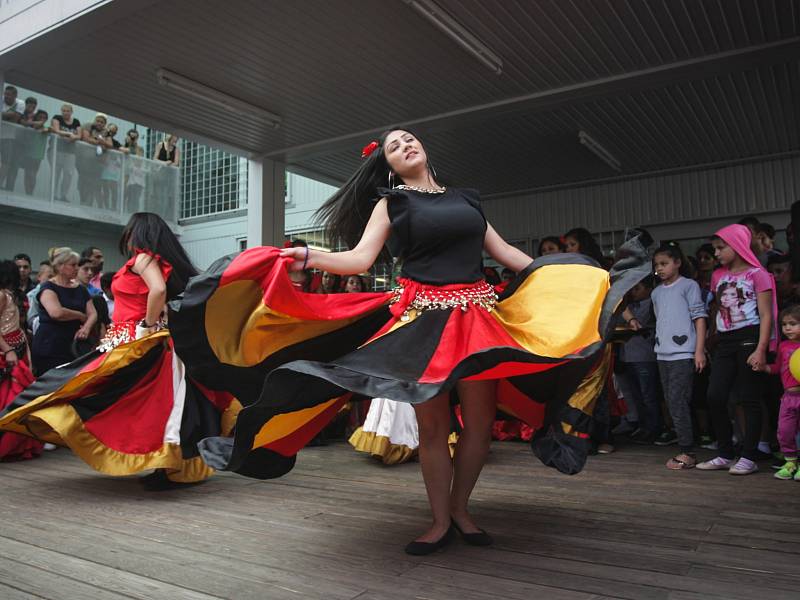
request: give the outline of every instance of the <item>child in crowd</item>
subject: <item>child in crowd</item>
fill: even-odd
[[[763,267],[751,249],[751,232],[745,225],[732,225],[719,230],[712,240],[716,256],[722,266],[713,273],[712,288],[718,308],[716,317],[717,341],[712,357],[708,397],[709,407],[717,438],[719,456],[697,465],[700,470],[727,470],[734,475],[745,475],[758,471],[755,461],[759,456],[758,446],[762,428],[762,396],[766,381],[762,372],[766,363],[767,350],[773,348],[778,337],[774,335],[775,287],[773,278]],[[729,397],[734,389],[744,412],[744,437],[741,456],[737,462],[732,439],[732,428],[728,408]]]
[[[638,333],[624,344],[620,352],[620,360],[622,367],[617,377],[630,414],[636,413],[638,420],[638,428],[630,435],[633,442],[644,444],[652,444],[663,429],[663,421],[661,411],[658,385],[659,375],[654,348],[656,321],[652,306],[651,295],[653,287],[652,276],[648,276],[631,289],[629,303],[623,315],[628,325]],[[624,426],[629,424],[625,419],[612,433],[623,434],[627,432]]]
[[[693,468],[697,463],[693,450],[694,440],[691,412],[691,405],[694,374],[706,368],[705,346],[707,313],[698,283],[686,276],[688,264],[677,243],[671,242],[659,247],[654,255],[654,265],[661,284],[653,292],[651,296],[656,318],[655,348],[664,396],[678,437],[679,453],[666,463],[667,468],[674,470]]]
[[[794,305],[781,311],[780,320],[782,332],[787,339],[781,342],[777,354],[777,362],[772,365],[763,365],[763,371],[770,373],[780,375],[784,390],[780,405],[778,420],[778,438],[785,462],[783,466],[774,474],[777,479],[800,481],[800,473],[797,462],[798,453],[797,442],[797,436],[800,431],[800,384],[790,371],[790,361],[792,354],[800,348],[800,306]]]

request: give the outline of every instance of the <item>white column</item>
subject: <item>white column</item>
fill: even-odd
[[[282,246],[285,237],[284,233],[285,213],[285,184],[286,172],[284,163],[264,159],[248,161],[248,202],[247,243],[249,247],[264,245]]]
[[[4,93],[5,89],[6,81],[5,83],[4,71],[0,70],[0,92]],[[0,127],[4,126],[3,125],[2,120],[0,120]]]

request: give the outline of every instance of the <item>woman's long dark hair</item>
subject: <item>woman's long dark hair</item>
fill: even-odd
[[[0,260],[0,289],[5,289],[11,292],[15,298],[19,295],[20,279],[19,269],[15,262],[11,260],[3,259],[5,260]]]
[[[20,290],[21,280],[18,267],[14,261],[8,260],[0,260],[0,289],[4,289],[10,292],[21,314],[24,310],[23,295]]]
[[[573,228],[564,235],[564,238],[570,237],[575,239],[578,243],[579,247],[579,252],[596,260],[599,264],[604,265],[605,259],[598,243],[589,231],[584,228]]]
[[[132,257],[137,249],[147,250],[157,254],[172,266],[172,272],[166,283],[167,287],[167,299],[171,300],[184,291],[190,277],[197,275],[197,271],[183,248],[174,234],[164,220],[159,216],[153,213],[142,212],[133,214],[123,231],[119,243],[119,250],[125,256]]]
[[[378,187],[390,187],[389,178],[390,171],[383,149],[387,136],[394,131],[404,131],[411,134],[422,144],[422,140],[414,132],[402,127],[396,127],[383,132],[376,141],[378,145],[369,155],[362,159],[361,165],[345,184],[323,203],[315,214],[315,222],[324,226],[327,232],[329,241],[334,249],[340,243],[352,249],[356,246],[362,235],[374,207],[374,202],[378,197]],[[393,185],[403,184],[402,179],[395,175]]]

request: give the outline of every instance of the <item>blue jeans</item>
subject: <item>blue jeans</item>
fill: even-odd
[[[626,399],[632,399],[637,411],[640,428],[650,434],[659,434],[663,429],[663,419],[660,405],[659,386],[659,372],[657,362],[630,362],[624,364],[624,369],[619,378],[623,394]]]

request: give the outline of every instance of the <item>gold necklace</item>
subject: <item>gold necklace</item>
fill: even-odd
[[[445,192],[447,188],[443,187],[440,189],[433,189],[425,188],[403,184],[395,186],[395,189],[414,191],[422,193],[437,194],[441,194]]]

